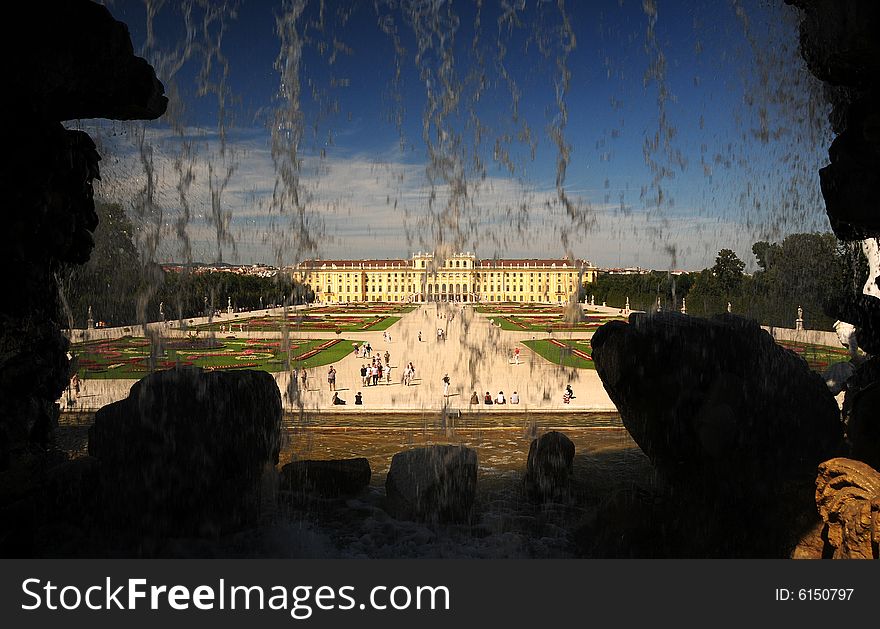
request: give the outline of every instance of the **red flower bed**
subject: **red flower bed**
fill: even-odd
[[[317,346],[311,350],[304,353],[293,358],[293,360],[300,361],[306,360],[331,347],[341,341],[338,339],[333,339],[325,342]]]
[[[591,356],[585,352],[572,346],[554,339],[549,339],[549,342],[553,345],[562,348],[566,348],[570,349],[571,353],[575,356],[584,360],[592,361]]]

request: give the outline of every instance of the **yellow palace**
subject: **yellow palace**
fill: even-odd
[[[454,254],[441,260],[430,254],[417,253],[410,259],[358,260],[311,260],[300,263],[291,270],[293,278],[311,286],[317,301],[327,303],[386,302],[408,303],[441,301],[454,302],[504,302],[567,303],[571,295],[576,294],[580,286],[594,280],[597,269],[585,260],[551,259],[478,259],[471,253]]]

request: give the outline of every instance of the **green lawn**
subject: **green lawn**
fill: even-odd
[[[846,348],[840,347],[834,347],[790,341],[777,341],[778,344],[797,353],[805,359],[812,370],[822,373],[826,371],[830,365],[839,362],[844,362],[849,360],[849,352]]]
[[[369,327],[367,331],[382,331],[386,330],[397,322],[402,318],[400,317],[394,316],[390,316],[376,323]]]
[[[605,323],[614,320],[626,320],[622,317],[586,313],[585,320],[576,322],[566,321],[562,315],[534,315],[530,316],[498,315],[491,319],[504,330],[513,331],[534,331],[538,332],[559,331],[587,331],[596,329]]]
[[[162,339],[166,347],[165,352],[156,359],[156,370],[168,369],[178,364],[196,366],[208,369],[251,369],[277,373],[283,369],[286,353],[280,347],[280,341],[265,339],[176,339]],[[124,337],[116,340],[72,344],[70,351],[78,360],[78,373],[81,378],[108,379],[140,379],[149,372],[150,340],[143,338]],[[317,367],[338,361],[352,352],[352,342],[344,339],[290,340],[291,365],[303,368]]]
[[[522,341],[523,343],[547,360],[553,363],[575,368],[596,369],[593,361],[582,358],[573,353],[572,349],[580,351],[587,355],[591,355],[590,340],[558,340],[548,339]],[[841,348],[787,341],[782,341],[778,344],[799,354],[805,359],[812,370],[821,373],[827,370],[830,365],[834,363],[849,360],[848,350]],[[561,347],[556,343],[561,343],[567,347]]]
[[[528,314],[562,313],[564,309],[564,306],[557,304],[525,303],[513,302],[493,302],[495,303],[481,304],[475,307],[475,311],[479,313]]]
[[[547,360],[555,364],[581,369],[595,369],[594,361],[579,356],[573,352],[577,351],[589,356],[591,355],[590,341],[586,339],[582,340],[568,340],[562,341],[550,339],[522,341],[525,345]]]

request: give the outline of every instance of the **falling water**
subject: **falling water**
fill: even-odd
[[[141,52],[154,66],[170,97],[169,113],[158,123],[111,123],[87,129],[100,138],[108,172],[100,194],[123,201],[135,225],[135,236],[145,272],[135,299],[139,324],[157,320],[151,309],[162,275],[157,262],[243,259],[258,246],[278,268],[322,255],[333,240],[326,223],[337,218],[348,199],[327,197],[335,150],[334,125],[343,126],[335,94],[345,91],[349,78],[334,73],[339,58],[369,52],[356,49],[349,22],[374,30],[393,50],[392,74],[379,80],[387,95],[386,115],[397,128],[400,156],[413,152],[424,159],[420,174],[397,157],[374,157],[369,173],[387,189],[386,201],[405,228],[406,245],[434,254],[421,284],[454,253],[470,250],[487,259],[516,243],[530,242],[539,233],[553,233],[552,245],[572,261],[590,247],[599,232],[621,236],[640,229],[637,240],[645,249],[660,249],[673,271],[683,255],[674,223],[677,182],[694,170],[705,179],[705,204],[693,212],[711,230],[707,209],[747,226],[748,236],[771,238],[799,227],[807,231],[818,225],[817,149],[828,144],[817,84],[807,75],[797,55],[791,9],[729,0],[741,30],[738,54],[750,59],[754,70],[730,88],[742,91],[738,137],[719,144],[700,119],[699,166],[678,133],[672,64],[660,32],[668,5],[658,0],[642,0],[639,47],[645,58],[641,87],[656,105],[656,126],[645,131],[641,157],[651,177],[637,192],[622,189],[616,199],[606,179],[604,203],[572,184],[574,170],[608,160],[621,129],[605,130],[593,153],[583,137],[572,138],[571,119],[586,104],[572,100],[575,84],[587,74],[576,64],[576,53],[597,43],[578,36],[577,3],[507,0],[458,3],[441,0],[376,0],[372,3],[287,0],[274,12],[276,90],[272,101],[246,121],[230,85],[232,67],[224,39],[238,19],[239,3],[227,0],[146,0]],[[486,352],[506,351],[493,327],[485,340],[472,329],[484,319],[459,315],[460,350],[456,366],[475,383],[484,378]],[[306,430],[308,408],[297,393],[288,317],[294,296],[288,294],[282,309],[281,341],[293,417],[291,452],[320,438]],[[267,152],[272,163],[271,192],[243,202],[235,195],[255,173],[240,172],[247,152]],[[746,163],[756,144],[786,168],[787,176],[765,171],[768,162]],[[539,85],[545,119],[523,110],[523,94]],[[541,183],[539,157],[549,146],[554,154],[552,184]],[[210,125],[196,115],[194,100],[210,99],[217,123]],[[239,142],[244,127],[265,126],[264,144]],[[259,228],[246,232],[248,218],[235,215],[241,204],[260,211]],[[576,370],[558,365],[551,386],[577,380]],[[709,64],[698,34],[701,26],[695,17],[694,59]],[[584,317],[575,297],[565,312],[569,322]],[[177,41],[156,31],[159,24],[177,24]],[[224,296],[210,294],[205,307],[209,320]],[[176,306],[180,327],[186,328],[182,295]],[[419,135],[409,136],[410,117],[419,117]],[[416,90],[421,111],[406,110]],[[766,30],[757,29],[752,13],[758,13]],[[547,377],[530,365],[532,379]],[[617,9],[624,12],[632,3],[621,0]],[[728,173],[744,179],[730,186]],[[535,67],[544,82],[527,75]],[[604,59],[610,75],[617,62]],[[452,432],[454,439],[480,439]],[[701,84],[695,62],[693,84]],[[170,12],[177,21],[159,21]],[[415,194],[406,184],[419,181]]]

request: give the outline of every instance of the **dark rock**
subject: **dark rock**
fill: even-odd
[[[271,374],[256,371],[208,372],[195,368],[179,368],[152,374],[132,386],[128,398],[99,409],[89,433],[89,454],[100,461],[106,507],[116,514],[115,523],[131,530],[144,529],[156,534],[195,535],[230,530],[255,521],[260,513],[260,491],[262,474],[277,465],[280,443],[281,409],[280,392]]]
[[[832,107],[831,121],[833,130],[840,135],[833,143],[829,153],[831,165],[820,171],[821,186],[831,224],[836,235],[843,240],[857,240],[880,235],[880,215],[873,200],[879,181],[877,174],[880,163],[880,92],[877,87],[880,74],[880,4],[855,0],[785,0],[801,10],[800,39],[801,53],[813,75],[826,83],[826,95]]]
[[[22,504],[38,505],[45,472],[50,463],[46,455],[60,411],[56,403],[68,381],[70,367],[65,354],[69,343],[60,332],[59,297],[55,279],[63,273],[62,264],[86,262],[93,246],[92,234],[97,224],[91,182],[98,177],[98,154],[91,139],[85,133],[63,129],[60,120],[97,117],[154,119],[163,113],[168,102],[152,68],[142,59],[135,57],[126,27],[112,18],[104,6],[83,0],[44,3],[6,3],[0,29],[7,111],[16,124],[5,125],[0,170],[7,209],[0,240],[8,276],[16,278],[13,296],[0,302],[0,422],[0,513],[8,508],[23,513]],[[22,518],[0,518],[0,538],[24,548],[27,529]]]
[[[15,29],[14,41],[31,43],[26,54],[19,57],[20,62],[6,64],[7,77],[16,87],[16,98],[7,103],[18,109],[19,115],[47,120],[67,120],[92,118],[131,119],[154,119],[163,114],[167,107],[167,99],[152,67],[142,58],[135,56],[126,25],[114,19],[106,7],[88,0],[66,0],[53,3],[49,11],[41,4],[15,2],[4,24]]]
[[[94,516],[95,511],[99,508],[99,491],[101,476],[100,464],[96,458],[86,456],[71,460],[51,468],[47,471],[46,480],[41,493],[44,515],[43,520],[71,520],[82,521]]]
[[[847,439],[850,445],[849,457],[866,463],[876,469],[880,469],[880,407],[880,357],[874,357],[860,365],[847,383],[847,390],[844,403],[844,413],[847,420],[846,427]]]
[[[880,145],[867,141],[861,133],[848,129],[839,135],[833,142],[829,150],[830,164],[819,171],[821,187],[832,229],[839,239],[849,241],[880,236],[880,217],[875,200],[875,192],[880,186]]]
[[[860,294],[833,309],[833,314],[840,320],[851,324],[856,327],[856,340],[859,347],[869,354],[875,354],[880,353],[880,299],[870,295]]]
[[[327,497],[356,494],[369,485],[371,470],[369,462],[365,457],[339,460],[305,460],[292,462],[282,467],[280,489]]]
[[[534,500],[540,500],[556,499],[564,496],[568,490],[570,478],[573,472],[573,463],[575,452],[575,447],[572,441],[563,433],[556,431],[551,431],[532,441],[528,454],[527,469],[524,479],[527,494]]]
[[[771,495],[781,478],[812,478],[818,463],[841,452],[843,431],[836,402],[819,375],[811,371],[803,359],[777,345],[755,322],[729,315],[707,320],[666,312],[655,316],[632,314],[629,323],[612,322],[602,326],[592,338],[593,357],[600,378],[634,440],[657,467],[675,481],[705,483],[731,498],[746,491],[754,495]]]
[[[880,70],[880,40],[876,37],[880,27],[880,4],[858,0],[785,0],[801,10],[802,19],[800,29],[801,52],[810,70],[817,78],[835,85],[845,85],[860,88],[873,87]]]
[[[464,522],[469,519],[476,492],[477,456],[475,451],[464,446],[436,445],[404,451],[394,455],[386,480],[386,504],[389,513],[396,518],[401,519],[449,522]]]

